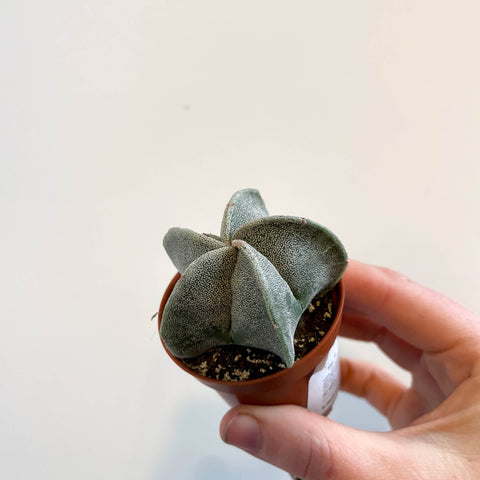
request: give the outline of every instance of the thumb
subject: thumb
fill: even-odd
[[[267,407],[241,405],[228,412],[222,420],[220,427],[221,436],[226,443],[236,446],[261,459],[305,480],[350,480],[354,478],[358,480],[376,479],[381,478],[410,479],[415,477],[415,459],[420,458],[424,462],[426,457],[420,454],[418,448],[414,448],[408,438],[399,436],[394,433],[380,433],[357,430],[337,423],[305,409],[291,405]],[[426,465],[418,466],[423,469]]]

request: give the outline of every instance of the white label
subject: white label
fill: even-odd
[[[336,340],[332,346],[327,356],[316,368],[309,381],[308,392],[308,399],[307,408],[320,414],[328,414],[338,393],[340,382],[340,368],[338,346],[338,340]]]

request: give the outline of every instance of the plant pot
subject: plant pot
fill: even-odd
[[[180,368],[196,378],[200,382],[215,390],[232,406],[239,404],[272,405],[293,404],[308,408],[326,416],[331,409],[339,387],[339,372],[338,345],[336,341],[341,321],[344,299],[344,289],[342,279],[335,288],[338,301],[336,315],[330,328],[320,342],[307,354],[302,358],[296,361],[292,367],[258,379],[242,381],[223,381],[207,378],[191,370],[179,359],[170,353],[162,341],[168,355]],[[164,307],[181,274],[177,273],[168,286],[164,294],[160,305],[158,319],[158,328],[160,329]]]

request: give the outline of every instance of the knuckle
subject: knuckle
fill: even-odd
[[[308,446],[306,450],[303,465],[303,473],[301,478],[305,480],[333,480],[334,468],[333,457],[334,447],[326,435],[324,435],[322,431],[317,428],[316,429],[308,432]]]

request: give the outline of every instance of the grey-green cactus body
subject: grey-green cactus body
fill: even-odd
[[[164,309],[160,333],[165,344],[172,354],[181,358],[194,357],[215,346],[234,344],[260,348],[275,353],[290,367],[294,362],[293,336],[301,315],[316,294],[328,291],[338,282],[347,265],[347,255],[342,245],[335,235],[323,226],[300,217],[284,216],[269,216],[261,197],[257,190],[247,189],[235,193],[227,205],[223,218],[220,237],[198,233],[182,228],[171,228],[164,237],[164,247],[181,275]]]

